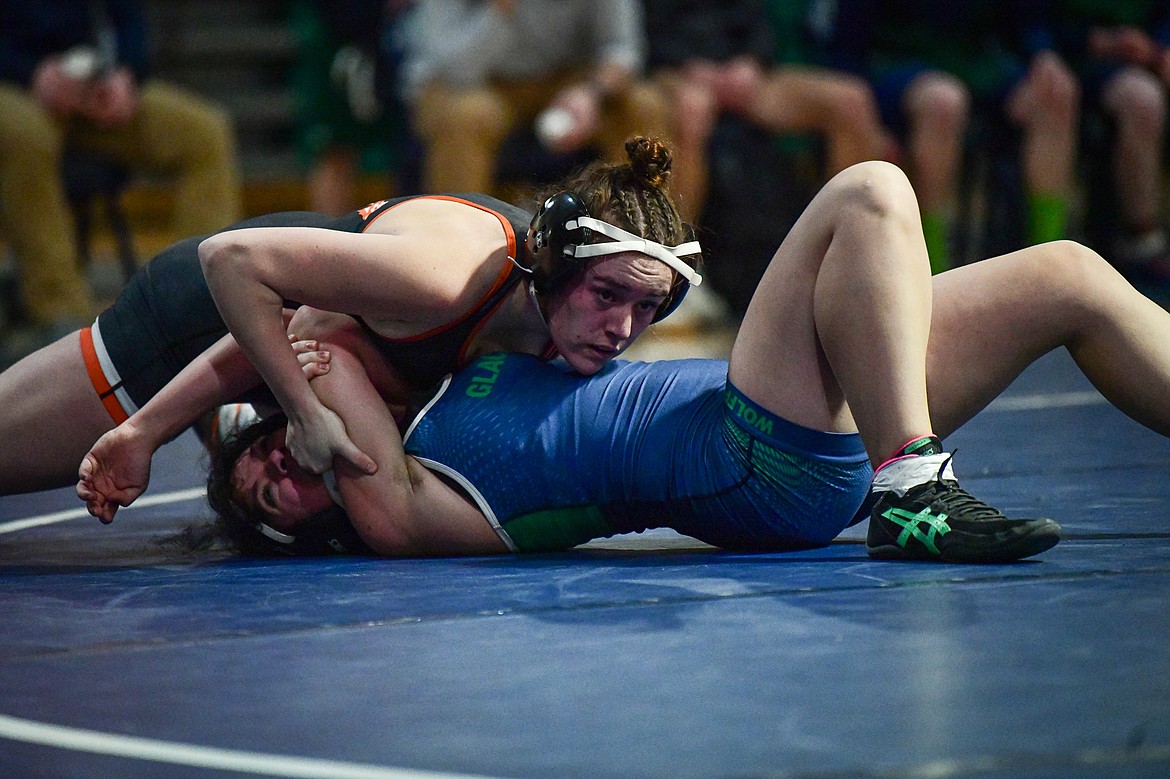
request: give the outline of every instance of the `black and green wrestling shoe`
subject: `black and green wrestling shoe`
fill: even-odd
[[[875,489],[879,496],[871,512],[867,540],[867,551],[872,558],[890,560],[915,560],[963,563],[1006,563],[1036,555],[1054,547],[1060,540],[1060,526],[1052,519],[1013,519],[971,495],[960,487],[950,468],[951,455],[942,454],[908,458],[882,469],[904,465],[900,470],[937,468],[933,478],[906,489],[894,489],[881,470],[875,478]]]

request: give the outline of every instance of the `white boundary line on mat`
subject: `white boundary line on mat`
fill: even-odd
[[[990,412],[1023,411],[1098,405],[1109,403],[1106,399],[1095,390],[1058,393],[1048,393],[1029,395],[1001,396],[988,405],[985,411]]]
[[[488,779],[472,775],[402,769],[366,764],[250,752],[240,750],[224,749],[108,733],[98,731],[41,723],[0,714],[0,738],[78,751],[196,767],[282,777],[303,777],[307,779]]]
[[[0,534],[10,533],[32,528],[80,518],[89,518],[90,516],[84,506],[7,522],[0,524]],[[141,497],[130,506],[120,510],[125,511],[152,506],[205,498],[207,490],[203,487],[200,487]]]

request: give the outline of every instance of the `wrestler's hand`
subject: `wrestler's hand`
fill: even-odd
[[[153,447],[135,435],[131,423],[125,423],[102,436],[85,456],[79,468],[79,479],[76,489],[77,496],[86,503],[88,512],[106,524],[111,523],[119,507],[128,506],[144,492],[149,482]]]
[[[289,334],[289,339],[306,378],[310,380],[328,373],[331,356],[330,351],[320,348],[319,342],[315,340],[302,340],[293,334]]]
[[[371,475],[377,471],[377,464],[351,441],[340,417],[324,405],[318,404],[318,409],[312,420],[289,418],[285,444],[295,461],[305,470],[311,473],[320,474],[332,469],[335,456],[342,458],[361,471]]]

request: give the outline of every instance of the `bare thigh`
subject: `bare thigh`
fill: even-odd
[[[1002,392],[1030,364],[1049,351],[1067,343],[1076,330],[1078,298],[1073,292],[1082,248],[1070,242],[1057,242],[1032,247],[954,269],[934,277],[934,303],[927,357],[927,376],[931,416],[937,434],[948,435],[977,413]]]
[[[81,459],[100,436],[114,427],[113,421],[99,399],[89,379],[81,352],[79,335],[75,332],[23,359],[0,375],[0,416],[7,443],[0,451],[0,494],[35,491],[75,484]]]
[[[821,349],[814,321],[814,295],[821,263],[832,239],[833,181],[821,190],[802,214],[776,251],[754,293],[733,347],[729,368],[730,381],[755,401],[787,420],[817,430],[838,430],[842,414],[847,414],[842,392],[829,370]],[[844,430],[850,426],[851,420],[844,423]]]
[[[833,177],[811,202],[782,243],[758,285],[733,348],[729,376],[736,386],[770,411],[804,427],[831,432],[854,432],[864,423],[874,447],[894,446],[885,440],[928,425],[923,361],[928,339],[931,291],[929,269],[914,193],[902,171],[886,162],[859,162]]]

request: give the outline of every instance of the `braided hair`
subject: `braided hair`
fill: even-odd
[[[627,163],[595,162],[540,194],[537,202],[542,202],[555,192],[567,190],[575,193],[592,215],[624,229],[663,244],[676,245],[693,239],[693,229],[685,223],[670,193],[669,182],[673,162],[671,150],[663,139],[637,135],[627,140],[624,146],[628,159]]]
[[[694,231],[683,219],[668,187],[673,162],[670,148],[660,139],[637,135],[625,142],[628,163],[597,161],[540,194],[540,205],[529,231],[527,245],[530,254],[536,291],[546,299],[564,287],[583,267],[582,261],[563,261],[562,247],[573,241],[573,231],[565,228],[577,215],[586,215],[658,244],[676,246],[694,241]],[[675,270],[670,291],[655,321],[669,314],[685,293],[690,282]],[[685,259],[696,271],[701,270],[702,256],[697,252]],[[586,231],[585,243],[597,243]]]

